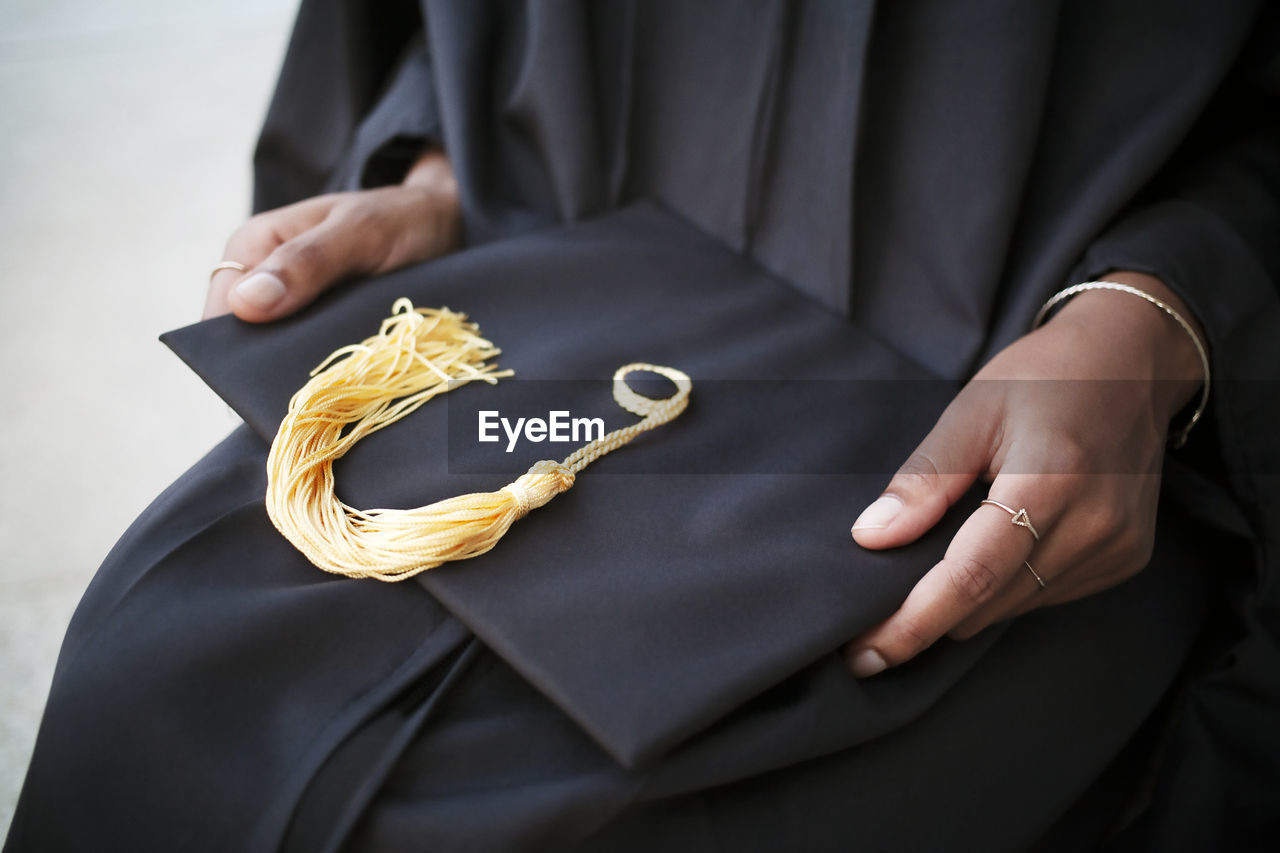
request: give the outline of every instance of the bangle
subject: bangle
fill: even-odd
[[[1109,281],[1091,281],[1066,288],[1053,295],[1040,309],[1033,322],[1032,328],[1038,328],[1054,308],[1079,293],[1091,290],[1108,290],[1127,293],[1145,300],[1160,309],[1173,318],[1192,340],[1200,359],[1204,377],[1199,402],[1186,424],[1171,435],[1171,444],[1176,449],[1184,445],[1191,430],[1200,419],[1206,409],[1210,388],[1210,364],[1206,348],[1199,336],[1185,318],[1165,302],[1136,287]]]

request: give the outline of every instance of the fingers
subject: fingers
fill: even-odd
[[[342,278],[371,267],[372,244],[361,232],[333,219],[327,219],[278,246],[227,292],[227,303],[237,316],[249,322],[264,322],[288,315],[313,301],[317,296]]]
[[[239,318],[251,322],[268,322],[295,312],[340,280],[351,275],[374,270],[383,258],[388,230],[370,211],[378,208],[365,199],[355,200],[348,194],[318,197],[253,219],[232,238],[230,249],[253,259],[253,267],[226,290],[226,304]]]
[[[866,677],[909,660],[985,608],[1006,597],[1018,600],[1041,590],[1024,564],[1038,544],[1028,529],[1012,525],[1010,514],[996,507],[982,505],[969,517],[954,537],[944,557],[916,585],[895,614],[846,648],[845,655],[855,676]],[[1053,519],[1044,514],[1035,523],[1052,525]]]
[[[242,275],[219,272],[211,282],[205,316],[231,311],[249,323],[275,320],[299,310],[337,282],[351,276],[384,272],[452,251],[461,243],[461,214],[455,187],[442,180],[433,183],[405,185],[321,196],[254,217],[230,238],[225,257],[252,267]]]
[[[847,646],[845,656],[855,676],[866,677],[906,662],[944,636],[964,640],[993,624],[1035,608],[1070,601],[1110,588],[1141,570],[1151,558],[1155,526],[1144,517],[1135,525],[1135,509],[1154,502],[1154,497],[1134,499],[1158,485],[1156,477],[1131,475],[1082,479],[1063,475],[1002,475],[996,478],[990,491],[1014,512],[987,504],[978,507],[955,535],[943,559],[918,582],[899,609],[884,622]],[[1023,507],[1040,535],[1039,540],[1013,521]]]
[[[946,634],[954,639],[967,639],[990,625],[1034,608],[1067,600],[1064,594],[1079,598],[1074,592],[1076,578],[1064,574],[1065,567],[1083,562],[1097,567],[1109,558],[1105,549],[1096,541],[1076,537],[1068,524],[1064,527],[1064,516],[1057,516],[1051,529],[1037,528],[1042,534],[1033,551],[1014,569],[1012,579],[988,601],[958,621]],[[1053,489],[1046,490],[1043,479],[1039,484],[1038,498],[1041,508],[1046,502],[1060,505],[1065,496]],[[1008,476],[997,479],[991,493],[1008,493]],[[1043,508],[1028,513],[1040,522],[1048,517]],[[1065,517],[1070,518],[1070,510]]]
[[[250,278],[256,268],[284,243],[302,234],[325,219],[329,208],[323,196],[253,216],[231,236],[224,251],[223,259],[237,262],[247,267],[246,271],[220,270],[212,275],[207,292],[203,318],[207,319],[232,312],[233,308],[231,294],[233,289]]]
[[[931,431],[893,477],[882,495],[861,513],[850,531],[858,545],[876,549],[900,546],[916,539],[940,520],[947,510],[989,466],[992,454],[994,420],[989,414],[992,406],[999,407],[999,400],[991,399],[993,388],[970,385],[948,408]]]

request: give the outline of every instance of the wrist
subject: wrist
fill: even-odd
[[[1110,289],[1085,289],[1063,302],[1052,319],[1058,322],[1075,325],[1089,345],[1103,347],[1115,354],[1123,374],[1115,378],[1149,380],[1154,411],[1167,422],[1199,395],[1200,403],[1190,421],[1174,435],[1174,446],[1180,446],[1186,432],[1202,412],[1208,379],[1204,331],[1198,320],[1181,298],[1158,278],[1146,274],[1126,271],[1112,271],[1103,276],[1104,281],[1134,289],[1127,292]],[[1139,294],[1145,294],[1155,301],[1145,299]]]
[[[1160,364],[1164,365],[1161,378],[1194,381],[1197,386],[1204,380],[1204,369],[1195,343],[1187,331],[1163,310],[1142,312],[1151,326]],[[1114,271],[1103,275],[1103,279],[1139,289],[1164,303],[1187,322],[1199,343],[1207,348],[1207,339],[1200,321],[1178,294],[1158,278],[1143,273]],[[1144,306],[1139,302],[1128,308],[1157,308],[1152,305]]]
[[[420,194],[429,213],[450,248],[460,244],[462,232],[462,215],[458,185],[449,159],[440,149],[432,148],[422,153],[410,167],[400,185]]]
[[[437,148],[429,148],[419,155],[410,166],[401,183],[407,186],[416,186],[434,190],[444,195],[457,195],[457,185],[450,161],[443,151]]]

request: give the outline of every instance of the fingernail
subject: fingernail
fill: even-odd
[[[860,651],[849,660],[849,667],[855,677],[864,678],[876,675],[886,669],[887,663],[881,655],[873,649],[869,648]]]
[[[882,529],[887,527],[901,510],[903,505],[900,499],[892,495],[883,495],[867,507],[857,519],[851,529],[855,531],[863,529]]]
[[[285,294],[286,290],[284,283],[276,276],[267,272],[257,272],[238,283],[235,287],[236,294],[259,309],[269,309],[279,302]]]

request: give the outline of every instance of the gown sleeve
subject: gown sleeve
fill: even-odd
[[[398,181],[419,151],[439,139],[439,124],[420,11],[414,0],[379,0],[375,4],[351,0],[303,0],[254,157],[254,211],[270,209],[324,192],[375,186]]]
[[[1215,846],[1205,827],[1231,827],[1243,836],[1274,833],[1275,825],[1265,805],[1280,787],[1280,730],[1274,723],[1280,708],[1280,550],[1280,444],[1275,437],[1280,418],[1280,158],[1280,14],[1271,6],[1255,27],[1251,43],[1174,160],[1150,190],[1093,243],[1075,272],[1076,282],[1096,278],[1115,268],[1153,273],[1178,292],[1201,321],[1208,338],[1213,372],[1212,419],[1184,451],[1194,463],[1212,459],[1220,480],[1225,478],[1254,534],[1256,560],[1246,568],[1223,558],[1212,570],[1229,584],[1232,616],[1217,655],[1194,670],[1190,689],[1184,694],[1166,752],[1155,805],[1146,822],[1156,848]],[[1207,490],[1197,490],[1197,503],[1212,502]]]
[[[386,91],[356,129],[352,143],[341,165],[328,182],[327,190],[366,189],[400,182],[414,161],[426,147],[442,145],[441,125],[432,90],[432,78],[427,48],[420,33],[408,45]]]
[[[1178,153],[1150,188],[1093,243],[1072,276],[1076,282],[1097,278],[1116,268],[1156,274],[1180,295],[1202,323],[1208,338],[1215,384],[1213,396],[1221,455],[1230,472],[1233,490],[1250,500],[1258,495],[1257,475],[1277,468],[1257,457],[1266,447],[1251,447],[1252,440],[1270,434],[1276,423],[1272,406],[1271,427],[1258,422],[1260,413],[1251,397],[1265,390],[1257,383],[1275,379],[1280,347],[1275,331],[1280,324],[1280,175],[1280,17],[1272,8],[1255,28],[1252,40]]]

